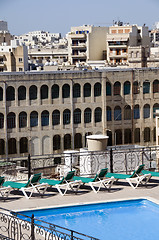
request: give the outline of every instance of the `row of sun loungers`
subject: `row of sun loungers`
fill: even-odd
[[[107,168],[102,169],[98,172],[94,178],[75,176],[75,171],[70,171],[60,180],[55,180],[43,178],[42,177],[41,173],[35,174],[31,176],[28,182],[24,183],[9,181],[5,181],[5,177],[0,177],[0,194],[3,198],[7,198],[12,190],[17,190],[21,191],[27,199],[31,198],[33,193],[38,193],[41,195],[45,194],[46,191],[49,186],[57,188],[57,189],[61,195],[65,195],[69,189],[76,193],[79,189],[81,185],[88,184],[92,189],[96,193],[98,193],[102,186],[109,190],[112,186],[114,182],[120,180],[120,179],[125,180],[129,183],[132,188],[137,188],[139,184],[146,184],[152,176],[159,177],[159,173],[150,171],[144,170],[144,164],[139,166],[135,169],[131,175],[114,173],[109,173]]]

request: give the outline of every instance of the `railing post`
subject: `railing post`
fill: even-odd
[[[73,231],[71,229],[71,240],[75,239],[74,238],[73,235]]]
[[[34,231],[34,214],[32,214],[31,221],[31,240],[35,240]]]
[[[113,151],[111,147],[110,152],[110,172],[113,173]]]
[[[28,156],[28,181],[30,177],[31,175],[31,164],[30,153]]]

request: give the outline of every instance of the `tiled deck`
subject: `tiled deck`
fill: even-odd
[[[4,201],[0,199],[0,206],[7,209],[14,210],[32,209],[39,208],[44,208],[69,205],[96,202],[114,201],[121,200],[140,198],[146,198],[151,199],[159,203],[159,179],[152,178],[145,188],[145,186],[140,186],[136,189],[132,189],[126,182],[122,181],[118,182],[119,183],[114,184],[109,192],[105,189],[101,189],[99,193],[95,193],[88,187],[84,187],[80,188],[78,193],[76,195],[70,192],[69,192],[64,196],[62,196],[54,189],[49,188],[43,197],[41,197],[38,195],[34,195],[28,200],[23,196],[21,192],[14,191],[10,194],[9,199]]]

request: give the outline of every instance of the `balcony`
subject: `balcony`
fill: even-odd
[[[79,34],[71,33],[69,35],[71,39],[86,39],[86,34],[84,33]]]
[[[111,58],[127,58],[128,57],[128,53],[116,54],[118,53],[110,53],[109,56]]]
[[[87,58],[86,53],[80,53],[76,54],[72,54],[71,56],[74,58],[86,58],[86,56]]]
[[[72,48],[83,49],[84,48],[85,50],[86,46],[86,43],[81,43],[77,44],[71,44]]]

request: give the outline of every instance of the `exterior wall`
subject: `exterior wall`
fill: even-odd
[[[92,71],[82,72],[84,71],[58,72],[14,73],[10,74],[4,73],[0,73],[0,140],[4,142],[7,147],[6,140],[12,138],[16,140],[16,153],[10,153],[8,157],[15,156],[24,156],[28,154],[37,155],[56,153],[69,149],[73,149],[74,143],[76,149],[80,148],[85,146],[85,138],[90,134],[107,134],[112,137],[112,145],[129,144],[156,145],[155,136],[155,119],[153,114],[155,109],[154,104],[158,104],[159,98],[159,92],[154,92],[153,87],[154,81],[158,79],[159,69],[144,69],[128,69],[118,70]],[[9,113],[15,113],[15,127],[7,128],[7,117]],[[28,149],[25,153],[20,153],[20,141],[23,137],[27,138],[28,144]],[[54,110],[60,111],[60,122],[54,126],[52,123],[52,114]],[[38,112],[38,126],[31,126],[31,120],[30,116],[33,111]],[[19,114],[23,112],[27,113],[27,120],[25,128],[20,126]],[[37,98],[30,100],[29,94],[30,88],[33,85],[37,87]],[[54,84],[59,85],[59,97],[53,99],[51,89]],[[15,99],[5,101],[6,97],[10,97],[7,92],[8,87],[13,87],[15,94]],[[26,87],[26,98],[19,100],[18,91],[21,86]],[[42,111],[48,111],[49,115],[49,123],[45,125],[42,124]],[[74,122],[74,110],[80,109],[81,113],[81,120],[78,124]],[[73,87],[77,82],[80,86],[80,97],[73,97]],[[63,114],[66,109],[70,109],[70,123],[64,123]],[[53,138],[58,135],[60,136],[60,146],[57,150],[53,148],[54,144]],[[85,109],[91,108],[91,118],[90,122],[85,122]],[[84,88],[86,83],[91,85],[91,93],[88,97],[84,95]],[[70,86],[69,97],[63,97],[64,91],[63,87],[66,83]],[[42,86],[48,86],[48,96],[43,98],[41,96]],[[70,146],[64,147],[65,144],[64,139],[68,133],[70,137]],[[134,107],[139,105],[139,118],[134,118]],[[144,93],[144,82],[150,82],[149,92]],[[106,85],[108,82],[111,87],[111,94],[106,94]],[[96,119],[95,116],[97,108],[101,108],[101,116]],[[141,139],[135,140],[135,135],[136,129],[140,129],[139,138]],[[95,84],[101,85],[101,92],[97,90],[97,94],[95,94]],[[78,133],[81,137],[81,144],[78,144],[78,140],[73,140]],[[127,81],[130,85],[130,91],[125,92],[125,84]],[[130,106],[130,110],[128,118],[123,114]],[[148,114],[144,110],[146,104],[151,108]],[[111,120],[107,111],[107,107],[111,108]],[[116,83],[120,83],[120,91],[115,87]],[[122,110],[115,113],[116,106]],[[7,155],[6,151],[1,157],[5,157]],[[146,129],[149,133],[146,138]],[[2,142],[1,143],[0,151],[2,151]],[[138,84],[136,89],[134,83]],[[129,130],[129,134],[126,134],[127,130]],[[2,116],[4,116],[4,121]]]

